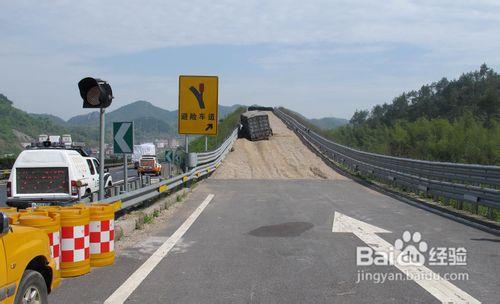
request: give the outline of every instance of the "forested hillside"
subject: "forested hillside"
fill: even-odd
[[[12,153],[15,154],[21,151],[22,147],[20,143],[25,142],[30,142],[30,138],[37,138],[39,134],[58,134],[60,135],[69,133],[73,135],[73,140],[90,142],[86,128],[74,129],[55,124],[52,119],[43,115],[34,116],[14,107],[12,102],[4,95],[0,94],[0,155]]]
[[[371,111],[365,110],[356,111],[349,124],[327,132],[328,136],[340,143],[363,150],[397,156],[431,160],[469,163],[492,164],[500,165],[500,75],[484,64],[476,71],[464,74],[457,79],[450,81],[444,78],[437,82],[423,86],[418,90],[407,92],[393,99],[392,103],[374,106]]]

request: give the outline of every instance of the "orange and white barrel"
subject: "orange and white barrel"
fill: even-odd
[[[59,210],[61,217],[61,273],[62,277],[72,277],[82,275],[90,272],[90,241],[89,218],[89,208],[84,205],[76,205],[69,207],[64,207]]]
[[[114,245],[115,235],[115,228],[114,224],[115,210],[120,203],[118,202],[113,204],[96,203],[91,204],[90,209],[90,261],[92,267],[100,267],[110,265],[114,263],[115,255]]]
[[[60,216],[58,213],[39,210],[35,210],[37,211],[20,213],[19,216],[18,223],[19,225],[33,227],[41,229],[46,232],[48,237],[51,255],[55,262],[56,268],[54,274],[54,280],[59,281],[61,277],[60,271],[61,251],[60,242],[61,244],[60,229]]]

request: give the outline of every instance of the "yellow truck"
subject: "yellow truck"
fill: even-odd
[[[53,275],[55,267],[55,263],[50,254],[49,241],[47,234],[39,229],[15,225],[10,225],[6,214],[0,212],[0,303],[3,304],[19,303],[48,304],[48,295],[52,289],[59,285],[60,280],[53,279]]]

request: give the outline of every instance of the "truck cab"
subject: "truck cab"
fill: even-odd
[[[96,158],[92,157],[84,157],[85,161],[86,161],[89,168],[89,172],[90,174],[88,180],[88,184],[85,195],[89,195],[90,193],[97,192],[99,189],[99,172],[100,164],[98,160]],[[105,183],[104,181],[105,188],[112,186],[112,178],[109,172],[105,172],[108,170],[105,170],[104,179]]]
[[[152,174],[157,176],[161,175],[161,165],[158,161],[155,155],[146,155],[142,156],[139,162],[138,174],[140,175],[147,174]]]
[[[45,232],[39,229],[15,225],[10,225],[7,217],[4,213],[0,213],[0,303],[4,304],[21,303],[37,303],[48,304],[47,298],[52,289],[56,288],[60,283],[60,279],[56,280],[52,278],[55,268],[55,263],[50,254],[49,244],[49,240]]]

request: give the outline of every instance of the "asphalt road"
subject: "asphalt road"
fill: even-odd
[[[182,204],[168,223],[149,238],[136,240],[135,244],[118,252],[115,266],[94,268],[90,274],[81,277],[64,280],[61,286],[49,297],[50,303],[102,303],[122,285],[181,225],[209,194],[216,195],[173,248],[131,293],[126,303],[440,303],[433,294],[411,280],[376,282],[372,280],[359,280],[359,273],[378,273],[385,275],[401,273],[393,266],[356,266],[356,246],[367,246],[361,239],[350,233],[332,233],[332,224],[335,211],[391,232],[376,234],[392,245],[405,231],[420,232],[428,247],[465,247],[467,251],[467,266],[427,266],[430,270],[443,276],[447,273],[466,273],[469,279],[452,281],[455,286],[483,303],[498,303],[498,294],[500,263],[500,238],[403,203],[365,188],[351,181],[291,180],[208,180],[198,186],[186,202]]]
[[[111,175],[114,182],[118,181],[123,180],[124,176],[123,167],[112,167],[114,168],[110,168],[109,171]],[[137,176],[137,170],[132,168],[128,170],[128,178]]]

